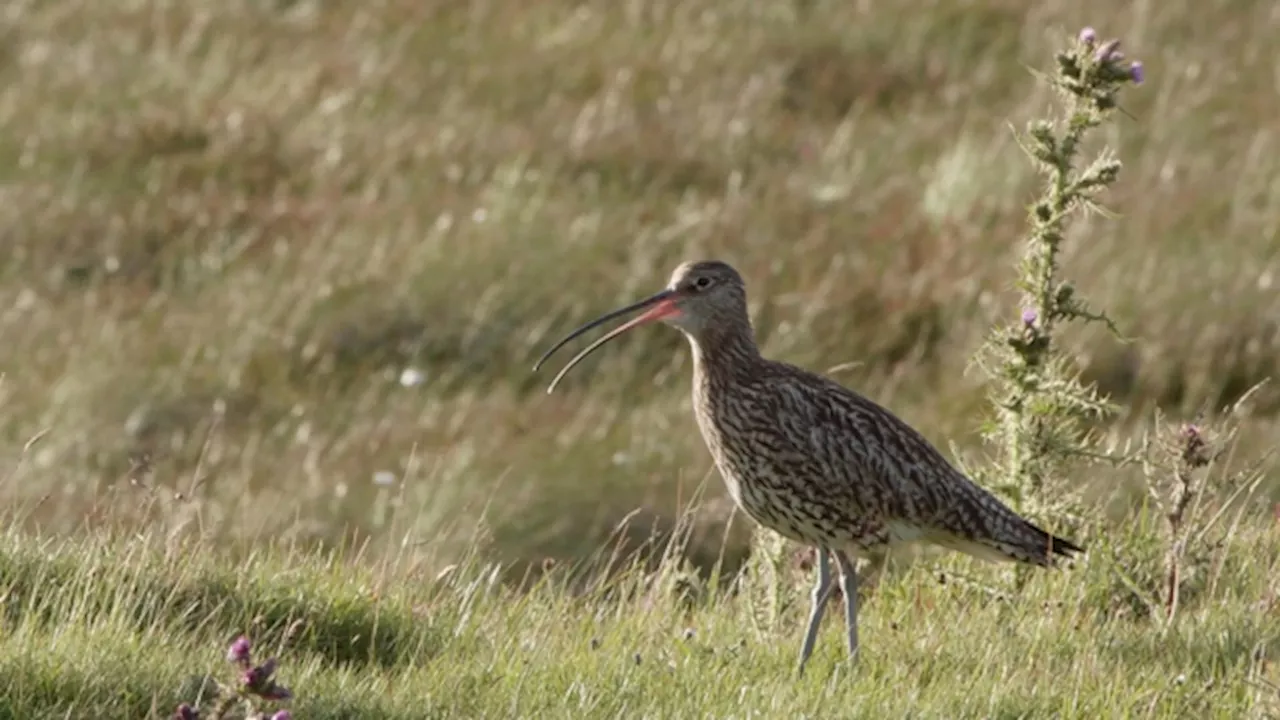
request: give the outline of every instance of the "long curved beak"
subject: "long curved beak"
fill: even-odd
[[[552,393],[559,382],[571,369],[588,355],[608,342],[629,330],[639,326],[679,315],[680,311],[676,305],[677,292],[668,289],[635,303],[609,313],[589,322],[574,330],[542,355],[533,368],[535,373],[548,358],[564,345],[588,331],[618,317],[643,309],[644,313],[612,330],[598,339],[572,358],[568,363],[552,380],[547,390],[548,394]]]

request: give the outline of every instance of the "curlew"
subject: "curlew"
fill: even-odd
[[[593,328],[623,315],[644,311],[581,350],[554,378],[546,392],[550,393],[569,370],[596,349],[630,329],[657,321],[676,327],[688,338],[694,359],[693,403],[698,427],[733,500],[754,521],[794,541],[817,549],[817,576],[797,667],[801,674],[811,654],[827,602],[833,593],[832,562],[836,563],[845,604],[846,637],[850,657],[858,655],[857,572],[851,557],[875,557],[899,543],[930,543],[987,560],[1020,562],[1045,567],[1084,549],[1032,524],[963,474],[915,429],[880,405],[818,374],[761,356],[748,315],[745,285],[736,269],[718,260],[680,264],[663,291],[583,325],[554,345],[538,360],[535,371],[559,348]]]

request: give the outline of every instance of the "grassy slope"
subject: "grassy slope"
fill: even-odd
[[[1031,177],[1006,128],[1044,108],[1024,65],[1044,65],[1063,30],[1089,23],[1125,38],[1151,77],[1107,138],[1127,165],[1111,201],[1122,217],[1079,226],[1068,271],[1141,342],[1125,347],[1091,334],[1070,339],[1088,354],[1089,375],[1133,409],[1115,436],[1131,435],[1155,404],[1179,414],[1226,401],[1275,370],[1280,201],[1273,52],[1277,18],[1265,1],[1144,4],[913,0],[883,9],[848,2],[619,3],[615,2],[111,3],[13,3],[0,20],[0,244],[0,431],[0,498],[15,511],[3,548],[2,710],[14,717],[135,717],[174,704],[184,676],[220,666],[223,643],[261,614],[276,631],[296,614],[317,633],[285,651],[305,717],[463,715],[562,712],[797,716],[909,709],[926,716],[1156,715],[1262,712],[1245,675],[1276,647],[1275,525],[1251,520],[1226,546],[1220,581],[1192,597],[1170,637],[1134,616],[1120,569],[1150,590],[1162,550],[1147,531],[1093,538],[1086,566],[1038,580],[1013,604],[982,604],[982,593],[932,582],[928,562],[887,580],[867,607],[864,671],[828,673],[839,645],[829,632],[818,671],[797,684],[788,674],[797,639],[796,609],[762,622],[754,589],[681,616],[665,603],[608,610],[547,588],[521,598],[498,586],[466,614],[463,592],[428,580],[470,550],[520,565],[589,557],[626,517],[625,541],[670,528],[710,466],[687,415],[687,360],[674,333],[654,331],[620,343],[547,399],[527,366],[553,332],[659,285],[677,258],[723,255],[748,275],[760,337],[770,354],[819,369],[846,365],[839,378],[890,404],[934,439],[971,448],[981,389],[962,370],[992,317],[1009,311],[1005,290]],[[714,477],[695,518],[690,556],[703,569],[721,554],[730,509]],[[404,564],[384,577],[311,554],[316,544],[349,537]],[[1240,447],[1246,459],[1278,433],[1276,395],[1260,394]],[[285,534],[303,549],[233,567],[230,559],[263,536]],[[995,586],[999,574],[948,558],[944,566]],[[732,566],[744,555],[745,534],[734,523],[724,550]],[[406,390],[394,381],[406,366],[425,371],[426,383]],[[158,541],[134,546],[101,538],[134,532]],[[1134,478],[1121,472],[1087,478],[1113,488]],[[379,469],[403,476],[392,488],[370,482]],[[35,543],[31,530],[78,538]],[[801,582],[782,584],[794,606]]]

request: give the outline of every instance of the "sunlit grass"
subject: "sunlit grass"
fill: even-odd
[[[163,717],[182,701],[196,702],[203,676],[227,676],[226,646],[242,631],[254,638],[257,654],[279,656],[278,680],[294,693],[294,717],[325,718],[712,716],[967,717],[1254,717],[1271,707],[1260,682],[1277,679],[1266,660],[1280,650],[1276,601],[1280,536],[1273,527],[1234,536],[1225,551],[1231,577],[1213,597],[1201,596],[1169,630],[1127,612],[1105,559],[1042,575],[1014,600],[993,596],[1005,580],[988,567],[957,558],[886,577],[863,613],[866,645],[856,674],[845,663],[839,632],[829,623],[809,672],[800,680],[793,674],[803,609],[798,592],[776,617],[763,615],[749,590],[690,603],[674,592],[669,569],[653,575],[627,571],[586,594],[568,592],[552,576],[525,594],[505,589],[495,568],[472,562],[435,577],[410,564],[384,565],[268,547],[240,563],[229,563],[213,548],[193,545],[162,551],[144,539],[72,543],[9,533],[0,546],[0,580],[6,612],[0,650],[0,717]]]
[[[1119,219],[1080,224],[1065,262],[1086,296],[1114,312],[1132,346],[1089,334],[1065,338],[1084,352],[1087,374],[1143,421],[1154,403],[1178,414],[1223,404],[1275,369],[1277,203],[1269,53],[1275,22],[1266,3],[1165,4],[1158,13],[1101,5],[916,2],[886,10],[839,3],[718,3],[714,9],[660,2],[637,14],[614,3],[358,4],[21,4],[7,14],[9,62],[0,96],[4,153],[13,161],[0,206],[9,252],[0,263],[0,431],[14,460],[29,437],[44,433],[0,490],[39,526],[72,529],[127,515],[205,537],[294,536],[328,543],[350,534],[380,542],[412,525],[419,539],[465,549],[480,540],[503,559],[585,557],[637,506],[669,525],[683,489],[701,481],[710,465],[688,419],[687,358],[673,333],[637,333],[585,367],[553,398],[528,369],[551,332],[659,286],[677,260],[720,255],[744,271],[760,336],[770,356],[825,370],[892,407],[936,441],[971,448],[981,410],[979,378],[963,371],[993,318],[1009,315],[1011,266],[1033,180],[1010,132],[1049,101],[1025,68],[1042,65],[1065,30],[1088,22],[1121,37],[1148,63],[1149,79],[1105,139],[1125,160],[1123,179],[1108,199]],[[178,509],[127,484],[142,469],[142,485],[189,497]],[[1255,436],[1270,437],[1275,398],[1261,396]],[[718,538],[726,516],[712,503],[705,537]],[[371,479],[388,470],[407,482],[393,494]],[[406,367],[422,373],[419,385],[398,382]]]

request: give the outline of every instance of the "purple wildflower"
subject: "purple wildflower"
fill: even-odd
[[[275,713],[271,716],[271,720],[292,720],[292,714],[287,710],[280,710]]]
[[[1181,456],[1183,461],[1188,467],[1197,468],[1207,466],[1211,461],[1209,454],[1209,446],[1204,436],[1203,430],[1199,425],[1192,423],[1186,423],[1181,430],[1182,439]]]
[[[1095,30],[1091,27],[1084,27],[1079,34],[1079,41],[1089,46],[1093,46],[1095,43],[1097,38]]]
[[[274,682],[272,678],[277,666],[277,659],[272,657],[261,665],[246,670],[241,677],[241,681],[244,691],[258,696],[264,699],[277,701],[292,698],[292,693],[287,688]]]
[[[199,712],[186,703],[182,703],[177,708],[173,716],[175,720],[198,720],[199,716]]]
[[[277,662],[273,656],[261,665],[253,667],[245,671],[242,676],[242,684],[251,691],[258,692],[269,687],[271,678],[276,668]]]
[[[1144,80],[1145,77],[1143,64],[1139,61],[1134,61],[1130,67],[1130,76],[1135,84],[1141,84]]]
[[[1123,53],[1119,51],[1120,40],[1112,40],[1099,47],[1095,53],[1095,59],[1099,62],[1120,61],[1123,57]]]
[[[1027,308],[1022,311],[1021,317],[1023,325],[1028,328],[1034,327],[1038,318],[1038,315],[1035,309]]]
[[[227,653],[228,661],[245,666],[249,666],[251,655],[251,644],[247,637],[240,635],[230,646]]]

